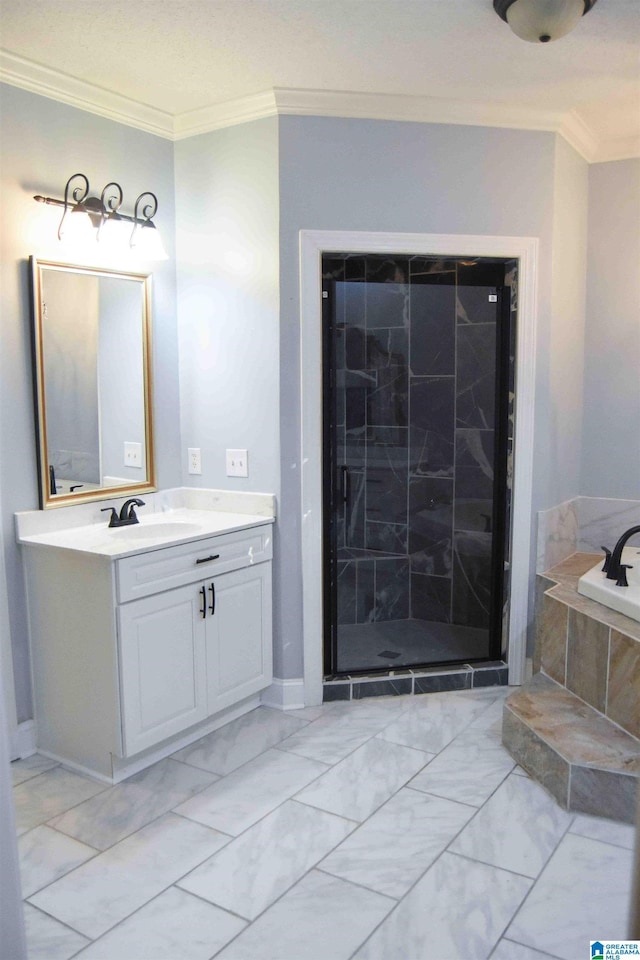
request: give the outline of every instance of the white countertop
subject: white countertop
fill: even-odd
[[[113,560],[169,546],[192,542],[209,537],[233,532],[274,522],[274,518],[255,514],[226,512],[218,510],[180,508],[146,514],[141,510],[138,524],[122,527],[109,528],[106,513],[103,522],[28,534],[18,532],[18,543],[67,550],[106,557]]]

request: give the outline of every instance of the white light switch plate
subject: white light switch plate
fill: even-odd
[[[124,466],[142,468],[142,444],[137,442],[124,442]]]
[[[244,477],[248,477],[248,453],[246,449],[227,449],[226,454],[226,470],[227,476]]]

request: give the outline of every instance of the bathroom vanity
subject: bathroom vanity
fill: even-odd
[[[259,704],[258,693],[272,681],[271,572],[273,518],[215,510],[176,509],[141,516],[139,525],[109,530],[106,521],[37,533],[17,515],[18,541],[22,543],[29,610],[38,751],[114,783]]]

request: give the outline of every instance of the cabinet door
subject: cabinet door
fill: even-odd
[[[207,716],[205,621],[202,616],[202,585],[193,584],[123,605],[118,608],[119,626],[120,682],[124,756],[130,756],[184,730]]]
[[[213,615],[208,615],[206,621],[207,679],[208,687],[208,713],[212,714],[268,686],[272,679],[271,576],[271,563],[265,562],[222,575],[213,581],[215,592],[215,609]],[[209,583],[208,598],[212,597]]]

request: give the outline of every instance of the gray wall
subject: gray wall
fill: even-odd
[[[183,478],[186,485],[276,494],[279,500],[281,465],[279,443],[279,292],[278,119],[272,118],[236,126],[176,143],[176,188]],[[275,527],[274,596],[274,674],[281,677],[283,642],[279,601],[281,580],[288,575],[291,554],[279,536],[280,518]],[[249,478],[227,478],[225,455],[226,448],[248,449]],[[187,475],[187,448],[201,448],[202,476]]]
[[[173,251],[174,221],[173,145],[168,141],[7,85],[0,86],[3,148],[0,191],[0,232],[2,343],[0,354],[0,444],[2,448],[0,494],[18,715],[20,720],[31,716],[26,616],[22,571],[13,528],[13,512],[38,507],[34,434],[30,333],[30,301],[27,260],[30,253],[47,259],[65,259],[55,236],[57,221],[54,210],[35,203],[31,197],[36,193],[62,198],[65,181],[78,170],[85,173],[98,194],[109,180],[119,181],[125,193],[124,212],[131,212],[137,194],[151,188],[159,197],[158,225],[171,255]],[[157,423],[156,444],[160,486],[180,484],[179,403],[174,259],[146,265],[154,277],[154,367],[157,386],[155,397]],[[107,263],[102,264],[131,270],[139,267]],[[86,249],[83,261],[88,263],[92,252]]]
[[[581,493],[586,496],[640,500],[640,160],[634,159],[593,165],[589,168],[589,209],[584,417],[582,441],[582,476]]]
[[[278,404],[279,357],[278,352],[278,119],[268,118],[180,141],[175,145],[178,302],[180,357],[183,480],[197,486],[276,493],[279,485]],[[226,477],[225,448],[248,448],[249,477],[244,479]],[[202,453],[202,477],[187,475],[187,450],[198,446]]]
[[[537,383],[536,428],[539,440],[538,453],[546,465],[546,470],[537,469],[535,478],[538,509],[545,509],[575,497],[581,483],[581,445],[583,398],[583,365],[585,318],[585,286],[588,197],[588,166],[562,138],[557,137],[555,147],[554,170],[551,301],[548,355],[539,343],[537,358],[538,370]],[[548,373],[548,390],[545,379]]]

